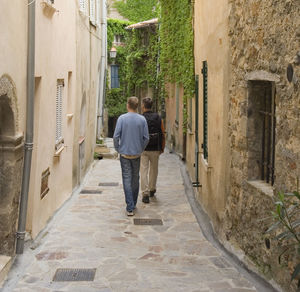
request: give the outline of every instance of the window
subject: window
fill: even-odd
[[[64,141],[63,142],[62,131],[62,105],[63,93],[64,81],[62,80],[57,80],[57,84],[56,101],[56,140],[55,142],[56,146],[56,150],[58,150],[61,148]]]
[[[175,92],[176,96],[176,117],[175,122],[178,126],[179,122],[179,103],[180,89],[178,84],[176,82],[176,94]]]
[[[79,0],[79,10],[85,13],[86,11],[86,0]]]
[[[201,71],[203,76],[203,142],[202,146],[204,159],[208,160],[208,70],[207,61],[203,61],[203,66]]]
[[[119,82],[119,66],[117,65],[111,65],[111,88],[118,88],[120,87]]]
[[[248,110],[247,114],[248,118],[247,129],[248,153],[248,180],[261,180],[272,185],[274,184],[275,138],[276,117],[275,114],[275,86],[273,82],[269,81],[249,81],[248,94]]]
[[[117,45],[122,45],[124,41],[124,37],[121,35],[114,35],[114,39],[113,44],[119,46]]]
[[[94,26],[96,23],[96,9],[95,4],[96,6],[96,0],[90,0],[90,21]]]

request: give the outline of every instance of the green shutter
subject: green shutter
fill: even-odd
[[[180,89],[178,84],[176,82],[176,119],[175,121],[178,125],[179,123],[179,96],[180,90],[178,89]]]
[[[208,85],[207,81],[208,77],[208,72],[207,61],[203,61],[202,73],[203,77],[203,145],[202,143],[203,153],[204,159],[208,159]]]

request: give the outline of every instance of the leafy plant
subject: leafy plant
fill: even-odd
[[[106,95],[105,105],[108,110],[108,115],[111,117],[116,117],[124,113],[126,113],[126,107],[127,99],[122,90],[123,89],[118,88],[114,88],[112,89],[108,89]]]
[[[152,18],[156,18],[158,15],[159,8],[158,7],[158,0],[146,0],[148,1],[142,0],[118,0],[120,1],[116,1],[114,5],[117,9],[120,14],[124,17],[131,21],[135,22],[139,22],[152,19]]]
[[[193,26],[192,22],[193,16],[193,2],[190,0],[166,0],[161,1],[160,34],[161,43],[160,44],[160,64],[163,83],[176,83],[182,86],[184,90],[183,101],[183,129],[186,133],[188,119],[187,108],[188,98],[192,98],[194,94],[194,66],[193,43]]]
[[[284,251],[280,254],[279,259],[287,252],[296,253],[297,259],[299,259],[300,255],[300,196],[299,192],[288,193],[278,192],[278,199],[275,203],[276,209],[272,213],[273,218],[275,222],[267,231],[267,233],[275,232],[280,233],[275,236],[275,239],[285,244]],[[297,278],[298,275],[300,275],[300,261],[295,267],[291,277],[291,281]],[[298,288],[300,288],[300,278],[298,281]]]

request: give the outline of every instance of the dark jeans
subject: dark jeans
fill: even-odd
[[[133,211],[136,205],[138,197],[139,189],[139,179],[140,161],[140,157],[135,159],[127,159],[121,156],[120,155],[120,160],[122,173],[123,187],[125,195],[125,200],[127,205],[126,210],[130,212],[131,211]]]

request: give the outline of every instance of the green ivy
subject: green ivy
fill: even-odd
[[[106,94],[105,105],[108,110],[108,113],[109,117],[116,117],[124,113],[126,113],[126,107],[127,99],[123,92],[121,88],[112,88],[114,89],[109,89]]]
[[[187,99],[194,97],[194,66],[193,43],[193,29],[192,25],[193,13],[193,5],[191,0],[166,0],[161,1],[160,34],[160,44],[161,48],[160,53],[160,62],[162,77],[164,83],[168,82],[175,83],[175,82],[182,86],[184,90],[183,101],[183,128],[186,132],[188,119],[187,108]]]
[[[133,22],[139,22],[152,19],[158,17],[158,11],[159,13],[158,4],[158,0],[120,0],[115,2],[114,7],[116,7],[119,13],[124,17],[129,20]]]
[[[116,62],[119,66],[120,87],[119,94],[123,93],[122,102],[126,100],[125,96],[135,95],[138,89],[147,86],[154,88],[154,98],[160,103],[164,103],[165,90],[164,85],[168,82],[176,83],[182,86],[184,90],[183,101],[183,126],[184,132],[186,132],[188,119],[187,108],[187,99],[194,97],[194,66],[193,43],[193,30],[192,26],[193,6],[191,0],[165,0],[160,2],[152,0],[147,1],[141,0],[121,0],[116,3],[117,10],[126,18],[136,22],[153,18],[160,12],[160,27],[154,26],[126,31],[125,28],[131,22],[110,19],[108,22],[108,52],[111,48],[114,34],[118,34],[123,36],[125,41],[125,46],[121,46],[117,48],[117,57]],[[119,98],[121,97],[112,93],[110,98]],[[111,110],[110,114],[116,114],[118,110]],[[153,13],[148,14],[150,6]],[[118,104],[118,102],[110,103],[106,104]]]
[[[141,88],[145,86],[149,86],[151,88],[155,88],[157,79],[157,70],[158,44],[158,36],[156,27],[151,26],[143,29],[132,30],[128,37],[128,41],[126,46],[127,52],[127,56],[126,58],[127,62],[126,71],[127,93],[131,95],[136,93],[136,89]]]

